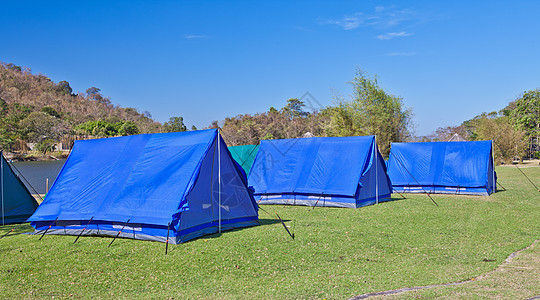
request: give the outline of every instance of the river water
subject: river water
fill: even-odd
[[[35,195],[36,191],[40,194],[45,194],[47,190],[47,186],[46,183],[48,178],[48,188],[50,189],[55,179],[59,173],[65,161],[66,160],[55,160],[53,161],[39,161],[17,162],[13,162],[15,172],[19,171],[20,173],[26,180],[22,178],[21,179],[31,193]]]

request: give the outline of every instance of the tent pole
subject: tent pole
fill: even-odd
[[[4,206],[4,180],[3,163],[3,153],[4,152],[0,151],[1,159],[2,161],[0,161],[0,176],[1,200],[2,219],[2,224],[4,227],[5,223]]]
[[[495,161],[494,148],[494,144],[493,146],[494,141],[492,140],[492,165],[493,173],[492,171],[493,179],[493,191],[491,192],[495,193],[496,191],[496,187],[495,170]]]
[[[221,161],[220,148],[221,144],[220,131],[218,127],[218,133],[217,137],[218,141],[218,220],[218,232],[221,233],[222,226],[221,221],[222,221],[221,210]]]
[[[376,138],[376,134],[374,139],[375,141],[374,146],[375,164],[376,182],[376,204],[380,203],[379,202],[378,187],[378,152]]]

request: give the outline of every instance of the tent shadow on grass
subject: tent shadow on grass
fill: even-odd
[[[1,226],[0,227],[0,238],[3,239],[10,238],[8,237],[19,235],[19,234],[32,233],[34,230],[30,225],[29,223],[25,223],[21,224],[12,224]]]
[[[196,238],[177,245],[170,245],[175,247],[169,247],[169,252],[171,252],[178,247],[181,247],[181,245],[199,240],[203,240],[219,238],[223,233],[234,232],[242,230],[248,229],[256,226],[252,226],[250,227],[245,227],[237,228],[230,230],[224,231],[221,233],[217,233],[201,236]],[[280,223],[280,221],[276,219],[259,219],[260,225],[257,226],[265,226]],[[283,218],[283,222],[287,222],[292,220],[284,219]]]
[[[246,229],[251,227],[244,227],[240,228],[236,228],[231,230],[224,231],[221,233],[215,233],[198,237],[198,238],[193,239],[193,241],[201,239],[211,239],[218,238],[224,233],[230,232],[234,232]],[[280,223],[280,221],[276,219],[259,219],[260,226],[264,226],[271,225],[278,223]],[[283,222],[287,222],[292,220],[283,219]],[[187,243],[191,241],[188,241],[184,243]]]

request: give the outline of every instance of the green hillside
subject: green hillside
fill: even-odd
[[[44,74],[33,74],[30,69],[7,63],[0,62],[0,148],[10,151],[24,150],[26,143],[48,144],[60,141],[62,137],[69,135],[87,135],[100,137],[131,134],[159,132],[163,130],[162,125],[152,119],[148,112],[141,113],[135,108],[118,106],[113,104],[110,99],[102,94],[99,88],[91,87],[84,92],[74,93],[67,81],[54,82]]]

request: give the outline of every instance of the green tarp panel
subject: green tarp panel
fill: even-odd
[[[25,222],[34,212],[38,206],[37,202],[14,172],[9,164],[5,159],[2,153],[0,152],[1,159],[0,186],[0,196],[1,216],[0,225],[19,223]]]
[[[252,166],[258,151],[260,145],[243,145],[241,146],[229,146],[228,148],[233,158],[244,170],[247,176],[248,175]]]

